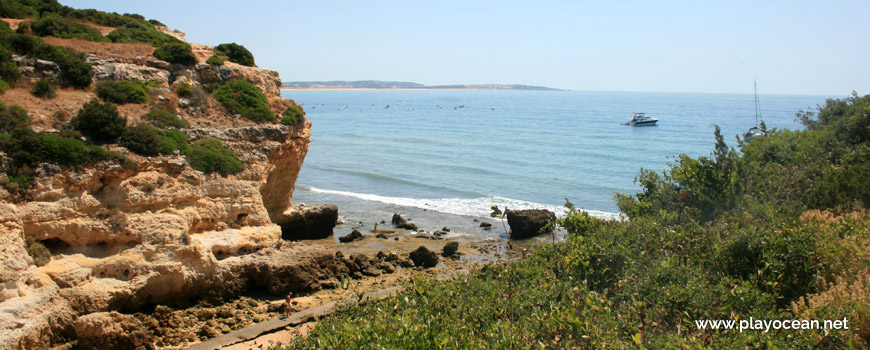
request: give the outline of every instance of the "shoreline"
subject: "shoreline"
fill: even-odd
[[[571,91],[569,90],[548,90],[526,89],[498,89],[494,88],[490,89],[482,88],[373,88],[329,87],[281,87],[280,90],[282,91],[365,91],[374,90],[397,91],[416,91],[414,90],[425,91],[454,90],[457,91],[520,91],[529,92],[552,91]]]

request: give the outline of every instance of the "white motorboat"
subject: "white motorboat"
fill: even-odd
[[[633,116],[628,123],[623,123],[623,125],[634,126],[651,126],[656,124],[659,119],[651,117],[645,115],[645,113],[639,112],[635,112]]]

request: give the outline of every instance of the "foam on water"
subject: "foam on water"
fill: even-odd
[[[508,209],[518,210],[531,209],[547,209],[555,212],[558,216],[563,217],[567,211],[567,207],[549,205],[495,196],[490,196],[474,198],[439,198],[435,199],[394,197],[344,191],[320,189],[309,187],[299,187],[301,189],[313,192],[351,197],[363,200],[383,203],[401,206],[419,208],[448,214],[477,217],[487,217],[491,212],[491,205],[497,205],[501,210]],[[622,217],[620,213],[616,213],[593,210],[588,210],[589,214],[598,218],[610,220],[617,220]]]

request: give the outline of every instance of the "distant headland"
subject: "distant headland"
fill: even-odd
[[[524,91],[565,91],[565,90],[539,86],[534,86],[514,84],[472,84],[434,85],[430,86],[412,82],[381,81],[371,80],[363,81],[300,81],[284,82],[281,89],[294,90],[328,90],[383,89],[444,90],[501,90]]]

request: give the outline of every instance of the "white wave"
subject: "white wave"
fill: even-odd
[[[424,209],[457,215],[480,217],[488,217],[491,212],[491,205],[497,205],[501,210],[510,209],[518,210],[527,209],[547,209],[553,211],[557,216],[562,217],[566,214],[567,208],[563,206],[555,206],[497,196],[492,196],[473,198],[449,198],[427,199],[399,197],[393,197],[353,192],[321,189],[309,187],[302,188],[318,193],[346,196],[364,200]],[[620,220],[624,217],[619,213],[593,210],[585,210],[593,217],[610,220]]]

